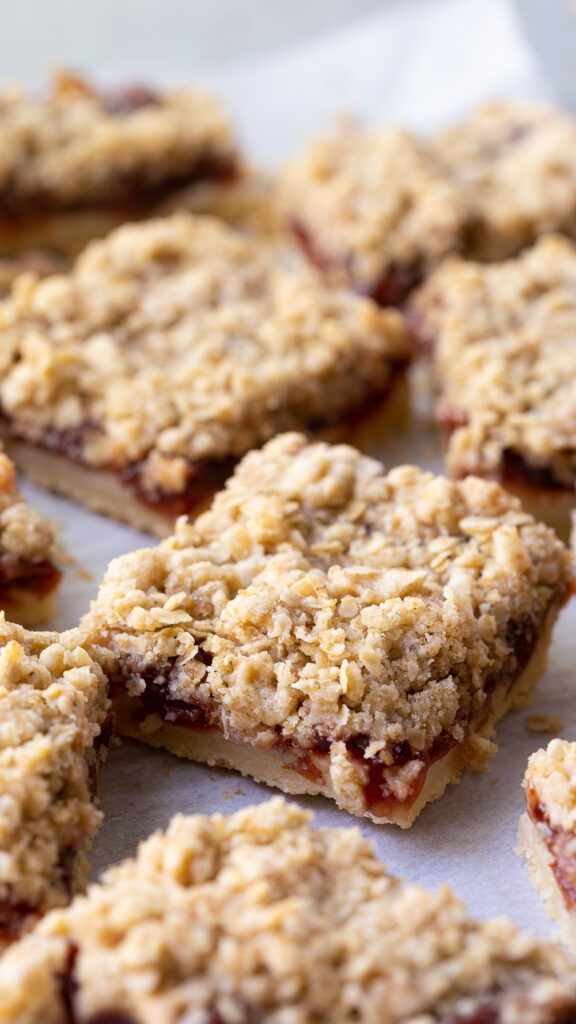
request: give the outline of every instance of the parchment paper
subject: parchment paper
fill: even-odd
[[[217,88],[233,109],[247,150],[258,160],[276,161],[293,151],[337,112],[347,109],[373,122],[397,120],[426,129],[460,114],[469,105],[488,96],[508,94],[546,96],[546,88],[517,34],[506,4],[493,0],[425,0],[386,5],[380,14],[249,66],[215,70],[207,84]],[[315,811],[319,823],[342,826],[358,825],[393,871],[432,888],[448,881],[479,917],[506,913],[519,924],[549,936],[552,927],[515,851],[517,822],[523,806],[521,782],[528,755],[550,738],[529,733],[524,724],[528,713],[560,714],[565,722],[564,737],[576,736],[576,705],[573,680],[576,655],[576,601],[558,623],[549,666],[531,711],[510,715],[498,730],[499,752],[488,775],[467,774],[437,802],[427,807],[409,832],[356,820],[322,798],[299,801]],[[226,812],[269,798],[273,792],[234,773],[193,764],[129,742],[112,749],[104,773],[102,795],[105,823],[91,855],[94,877],[108,865],[134,852],[138,842],[156,828],[165,827],[174,812]],[[94,574],[92,579],[81,578],[75,566],[66,571],[56,628],[74,626],[89,604],[110,558],[154,542],[151,538],[24,484],[22,489],[35,506],[62,523],[62,540],[81,568]],[[422,418],[406,438],[388,438],[378,453],[388,465],[407,460],[441,471],[442,464],[432,425]],[[189,68],[102,68],[103,76],[130,73],[165,80],[192,78]]]

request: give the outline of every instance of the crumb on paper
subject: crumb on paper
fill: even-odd
[[[563,730],[565,724],[563,718],[559,716],[550,714],[530,715],[525,720],[525,726],[526,730],[532,733],[540,733],[555,734]]]
[[[498,776],[493,776],[490,781],[491,783],[491,785],[496,785],[498,784],[500,780]]]
[[[232,799],[232,795],[226,788],[222,788],[221,793],[221,798],[223,802],[227,802],[231,800]]]
[[[89,570],[80,566],[75,569],[75,576],[80,579],[85,581],[90,582],[94,580],[94,574]]]
[[[245,791],[241,788],[237,786],[235,787],[234,787],[232,791],[234,795],[239,796],[246,796]]]

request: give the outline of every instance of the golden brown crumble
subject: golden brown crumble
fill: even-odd
[[[574,437],[576,433],[576,247],[566,239],[553,236],[542,239],[522,256],[499,265],[487,266],[452,258],[435,272],[413,302],[422,332],[432,340],[441,393],[440,418],[455,415],[456,426],[449,440],[448,463],[453,472],[492,473],[500,468],[507,452],[519,454],[528,465],[549,470],[557,484],[573,488],[576,468]]]
[[[138,198],[138,189],[151,193],[165,184],[184,182],[205,164],[207,173],[209,162],[232,166],[236,153],[227,117],[217,100],[201,91],[177,90],[160,94],[142,88],[97,92],[81,79],[64,72],[56,78],[52,92],[45,99],[28,96],[16,87],[7,88],[0,95],[0,132],[2,139],[0,162],[0,210],[15,214],[33,214],[41,210],[126,202]]]
[[[215,220],[180,214],[118,229],[102,242],[90,244],[70,274],[39,280],[21,275],[10,298],[0,305],[0,402],[15,434],[38,444],[73,445],[75,456],[91,466],[119,469],[138,462],[143,487],[152,494],[157,487],[173,494],[186,490],[190,460],[239,455],[283,429],[332,422],[365,406],[371,396],[382,395],[391,384],[394,367],[409,354],[404,320],[394,310],[380,311],[371,301],[324,287],[305,271],[297,273],[278,266],[268,252]]]
[[[559,231],[573,236],[576,230],[576,119],[568,113],[540,104],[511,100],[484,104],[465,121],[442,132],[435,141],[440,155],[457,183],[462,187],[469,209],[469,255],[477,259],[497,260],[511,256],[546,232]]]
[[[100,756],[93,750],[109,712],[104,674],[79,644],[73,631],[67,634],[29,632],[6,622],[2,614],[0,626],[0,947],[11,930],[4,920],[17,925],[18,914],[24,918],[68,902],[74,887],[74,859],[94,836],[102,818],[94,805],[93,776]]]
[[[545,811],[550,825],[566,830],[576,829],[576,743],[556,738],[551,741],[545,749],[537,750],[529,759],[524,779],[524,787],[534,792]]]
[[[212,708],[223,733],[268,748],[281,737],[313,749],[321,739],[330,743],[330,780],[348,807],[361,782],[345,743],[356,736],[366,737],[365,755],[393,765],[398,745],[409,744],[412,751],[426,751],[442,734],[462,743],[492,684],[514,663],[519,633],[539,632],[548,608],[565,592],[569,571],[569,555],[550,530],[521,511],[519,503],[496,485],[472,477],[457,483],[407,465],[385,472],[381,464],[348,447],[306,443],[300,434],[276,437],[259,452],[248,454],[210,509],[193,524],[180,519],[173,536],[156,547],[125,555],[111,563],[98,597],[82,626],[111,675],[119,674],[132,696],[142,695],[157,682],[168,699]],[[391,781],[397,799],[404,799],[411,761]]]
[[[0,586],[2,582],[2,567],[7,578],[17,576],[17,567],[23,563],[27,565],[52,561],[54,556],[55,540],[54,529],[19,495],[13,464],[5,454],[0,451]]]
[[[505,919],[475,922],[447,887],[432,893],[389,876],[357,829],[311,829],[307,813],[278,799],[227,816],[176,816],[165,833],[155,833],[140,846],[137,857],[108,870],[101,880],[67,909],[54,911],[0,961],[0,1022],[7,1024],[61,1024],[62,1020],[82,1021],[107,1012],[125,1016],[136,1024],[174,1024],[182,1020],[244,1024],[259,1018],[273,1024],[353,1024],[428,1024],[485,1019],[474,1015],[483,1009],[495,1013],[484,1018],[508,1024],[552,1024],[576,1006],[576,992],[566,959],[557,949],[520,933]],[[64,1011],[63,980],[67,981],[68,1013]],[[72,970],[69,952],[76,949]]]
[[[343,122],[331,136],[312,142],[304,153],[289,163],[280,175],[280,196],[288,216],[307,232],[312,247],[337,280],[370,288],[381,282],[388,271],[400,268],[422,275],[450,251],[458,248],[465,211],[458,192],[443,169],[434,151],[424,142],[399,129],[367,131],[350,122]]]

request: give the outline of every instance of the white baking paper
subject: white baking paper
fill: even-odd
[[[381,13],[286,52],[277,53],[247,67],[221,69],[204,78],[224,96],[235,114],[245,146],[255,158],[272,162],[292,152],[336,113],[346,108],[369,121],[404,120],[424,130],[458,115],[472,103],[496,94],[547,95],[547,90],[518,35],[506,3],[490,0],[425,0],[384,5]],[[498,729],[499,752],[486,776],[467,774],[437,802],[427,807],[409,832],[356,820],[322,798],[298,801],[315,812],[319,823],[345,827],[358,825],[393,871],[432,888],[448,881],[478,916],[509,915],[520,925],[549,936],[552,927],[515,851],[517,822],[523,806],[521,782],[528,754],[549,740],[525,730],[526,712],[511,715]],[[234,773],[193,764],[128,741],[112,749],[104,773],[101,799],[106,818],[92,855],[94,877],[109,864],[135,852],[137,843],[154,829],[164,827],[175,812],[229,812],[270,797],[273,792]],[[24,492],[35,506],[62,524],[62,541],[78,564],[66,569],[59,615],[53,624],[60,629],[74,625],[87,608],[110,558],[155,542],[144,535],[24,484]],[[576,658],[576,601],[563,612],[555,636],[549,667],[530,713],[559,714],[565,720],[565,737],[576,736],[576,703],[574,697],[574,665]],[[439,471],[442,465],[433,426],[423,419],[408,437],[387,439],[378,453],[387,464],[411,460]],[[126,72],[164,80],[190,78],[189,69],[160,68],[101,68],[103,76]]]

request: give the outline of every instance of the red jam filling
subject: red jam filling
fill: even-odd
[[[404,302],[411,291],[423,280],[423,270],[417,263],[407,264],[392,263],[376,279],[363,285],[357,285],[355,291],[370,298],[380,306],[399,306]],[[324,276],[337,267],[336,261],[327,256],[319,247],[308,230],[296,217],[291,223],[292,230],[308,260]]]
[[[534,790],[528,789],[526,795],[526,805],[528,814],[531,820],[535,825],[542,826],[539,832],[552,858],[550,866],[568,909],[573,911],[576,907],[576,859],[573,852],[575,837],[572,832],[551,825],[546,808],[539,800]]]
[[[55,589],[62,577],[61,572],[51,563],[47,561],[35,563],[17,562],[9,566],[0,559],[0,607],[3,599],[9,600],[13,590],[22,587],[32,590],[40,597],[44,597]]]

